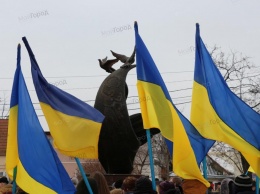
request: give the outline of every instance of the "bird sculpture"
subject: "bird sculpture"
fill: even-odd
[[[128,72],[136,66],[134,63],[135,49],[133,54],[129,57],[111,51],[113,55],[117,58],[111,61],[116,62],[114,61],[118,60],[124,63],[119,69],[110,71],[113,64],[109,62],[108,69],[105,64],[110,60],[100,60],[102,64],[101,67],[111,74],[107,76],[101,85],[96,96],[94,107],[102,113],[105,117],[101,129],[98,147],[99,151],[99,160],[107,174],[130,174],[133,169],[133,161],[138,150],[141,145],[147,142],[145,130],[143,126],[142,118],[140,113],[129,116],[126,101],[128,90],[126,79]],[[160,132],[159,129],[154,128],[150,131],[152,136]]]
[[[130,57],[124,56],[126,55],[118,54],[116,53],[111,50],[112,55],[122,62],[122,64],[123,62],[125,66],[133,64],[135,61],[135,50],[136,52],[135,48],[131,56]]]
[[[120,60],[118,59],[107,60],[107,57],[105,57],[105,58],[101,60],[102,59],[98,59],[99,61],[100,67],[104,69],[106,72],[111,73],[116,70],[113,68],[111,67]]]

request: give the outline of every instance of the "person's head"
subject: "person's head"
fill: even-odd
[[[182,179],[179,177],[171,177],[169,181],[169,182],[173,182],[175,185],[176,186],[181,186],[182,182]]]
[[[239,191],[252,191],[252,179],[247,175],[243,174],[238,176],[237,176],[234,181],[235,190],[236,192]]]
[[[171,189],[175,189],[175,186],[173,182],[166,181],[162,181],[159,185],[159,194],[165,194],[165,192]]]
[[[132,176],[130,176],[126,177],[123,181],[122,186],[121,188],[126,192],[131,191],[133,191],[135,187],[135,185],[137,178],[136,178]]]
[[[170,189],[163,194],[182,194],[182,192],[177,188],[173,189]]]
[[[210,181],[209,180],[210,185],[209,189],[212,190],[214,189],[214,183]]]
[[[2,186],[8,184],[9,182],[7,178],[7,177],[4,176],[0,178],[0,186]]]
[[[116,181],[112,184],[112,186],[113,190],[115,188],[121,188],[122,187],[123,179],[120,179]]]
[[[77,190],[75,194],[89,194],[89,192],[84,180],[83,178],[77,185],[76,190]],[[88,177],[88,181],[93,192],[93,194],[99,194],[98,191],[98,186],[96,180],[93,178]]]
[[[222,180],[220,188],[220,194],[228,194],[233,193],[234,182],[233,180],[229,178],[226,178]]]
[[[182,188],[184,193],[187,194],[205,194],[207,190],[207,188],[204,184],[199,181],[195,179],[191,180],[193,179],[187,180],[189,179],[182,181]]]
[[[216,191],[220,191],[221,183],[222,182],[218,182],[216,183],[215,184],[215,189]]]
[[[99,194],[109,194],[110,192],[107,182],[104,175],[101,172],[97,171],[93,173],[89,176],[95,179],[97,183],[99,191]]]
[[[156,194],[157,192],[153,190],[152,181],[148,178],[144,176],[140,177],[140,178],[136,180],[135,188],[133,193],[136,194]]]
[[[124,194],[124,191],[123,190],[119,188],[114,188],[116,189],[112,189],[110,192],[110,194]]]
[[[78,183],[78,179],[76,177],[72,177],[74,178],[71,178],[71,180],[74,186],[76,187]]]

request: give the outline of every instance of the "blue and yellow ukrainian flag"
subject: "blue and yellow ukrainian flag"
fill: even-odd
[[[137,67],[137,85],[144,127],[146,129],[155,128],[159,128],[162,134],[165,138],[169,149],[173,157],[173,169],[175,174],[185,179],[196,179],[200,181],[208,187],[209,187],[209,183],[202,177],[199,167],[201,162],[214,142],[203,138],[191,124],[179,111],[172,102],[171,98],[163,80],[147,48],[138,33],[138,27],[136,22],[135,24],[136,51]]]
[[[31,62],[31,70],[34,84],[39,101],[47,122],[50,129],[50,132],[54,140],[55,147],[62,153],[72,157],[94,159],[98,159],[98,143],[101,127],[104,117],[99,111],[84,102],[49,83],[45,79],[42,74],[32,51],[25,37],[22,37],[29,54]]]
[[[192,100],[191,121],[201,134],[206,138],[224,142],[230,145],[242,153],[245,158],[256,172],[259,177],[260,173],[260,159],[259,161],[260,153],[260,115],[234,94],[229,88],[213,61],[200,36],[199,23],[196,26],[196,53],[194,78]]]
[[[15,73],[10,104],[10,111],[8,129],[8,135],[6,155],[6,170],[10,178],[13,179],[16,172],[16,184],[28,193],[37,194],[72,194],[75,192],[75,188],[60,161],[56,153],[50,144],[40,124],[32,104],[23,76],[20,65],[20,45],[18,45],[17,68]]]

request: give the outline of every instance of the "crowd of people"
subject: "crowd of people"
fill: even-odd
[[[146,176],[142,176],[138,178],[134,176],[128,176],[122,180],[121,179],[117,181],[112,184],[111,188],[109,188],[109,186],[103,174],[99,172],[95,172],[88,177],[89,185],[90,183],[93,193],[94,194],[183,194],[182,187],[181,189],[180,182],[181,184],[180,178],[170,179],[169,181],[165,180],[165,181],[158,182],[157,181],[156,190],[153,189],[153,185],[151,180]],[[81,180],[80,180],[76,187],[77,192],[75,193],[78,194],[88,194],[89,192],[85,183],[83,179]]]
[[[99,173],[99,176],[101,176],[103,181],[96,181],[97,185],[93,187],[98,189],[92,192],[95,194],[255,194],[255,182],[247,175],[241,175],[237,176],[234,180],[229,178],[224,179],[216,184],[213,190],[212,186],[208,188],[198,180],[183,180],[178,177],[171,177],[169,180],[159,181],[156,182],[156,190],[153,189],[152,181],[148,177],[144,176],[137,178],[133,176],[129,176],[122,180],[117,181],[112,184],[112,188],[108,192],[108,186],[103,174]],[[87,189],[83,180],[81,180],[77,187],[77,194],[88,194]],[[95,176],[91,176],[87,179],[95,181]],[[84,187],[84,191],[78,188]]]
[[[168,180],[156,181],[156,190],[153,189],[153,185],[151,180],[146,176],[142,176],[138,178],[134,176],[128,176],[122,180],[121,179],[115,182],[111,185],[108,185],[105,176],[100,172],[97,171],[89,175],[87,178],[93,194],[254,194],[256,187],[255,182],[249,176],[244,174],[237,176],[234,180],[229,178],[224,179],[220,182],[214,185],[212,185],[208,188],[198,180],[183,180],[178,177],[172,177]],[[6,177],[0,177],[0,194],[12,194],[12,186]],[[84,179],[80,180],[81,181],[72,180],[76,188],[76,194],[90,194],[85,183]],[[17,194],[28,194],[18,187],[17,188]]]
[[[211,186],[208,192],[208,194],[255,194],[256,192],[256,182],[251,179],[252,178],[247,175],[243,174],[238,176],[234,179],[226,178],[217,184],[217,186],[215,190],[214,191],[212,187]]]

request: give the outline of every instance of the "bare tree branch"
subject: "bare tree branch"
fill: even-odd
[[[220,70],[226,82],[231,90],[240,98],[252,108],[259,112],[260,98],[259,99],[260,92],[259,78],[260,74],[259,71],[250,60],[251,58],[242,54],[242,53],[231,51],[227,53],[222,52],[220,47],[214,46],[211,52],[212,59]],[[246,162],[244,157],[236,150],[227,145],[223,143],[216,143],[210,151],[222,158],[224,158],[235,167],[242,173],[246,171],[248,167],[248,163]]]

